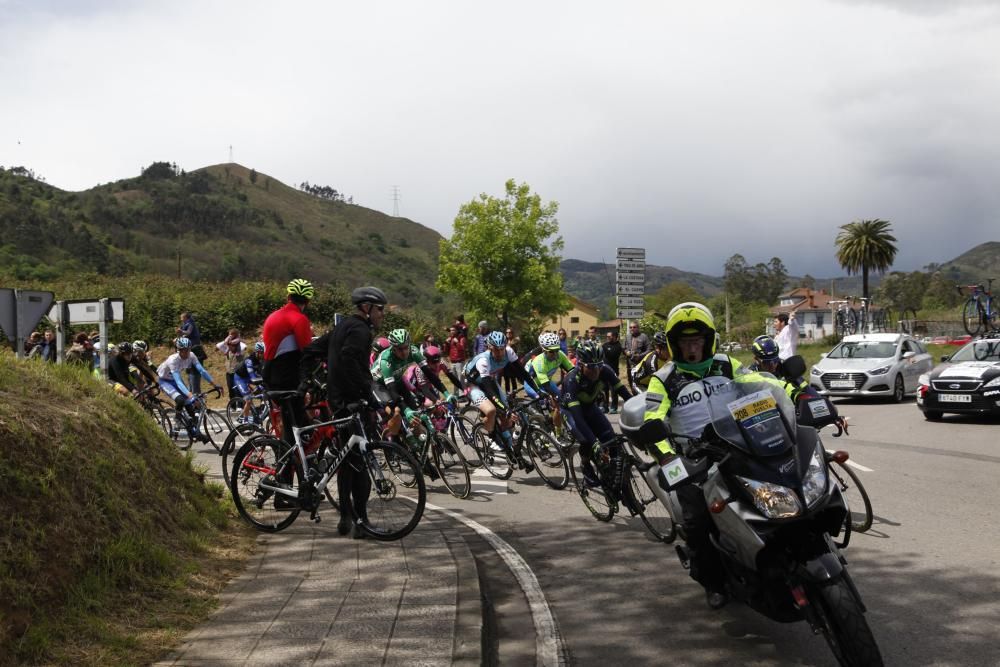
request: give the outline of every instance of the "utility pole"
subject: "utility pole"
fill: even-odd
[[[229,163],[233,163],[233,149],[232,145],[229,145]]]
[[[393,217],[399,217],[399,200],[400,202],[399,186],[393,185],[392,197],[391,198],[393,202]]]

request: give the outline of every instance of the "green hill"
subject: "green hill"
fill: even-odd
[[[966,282],[970,284],[981,282],[985,284],[987,278],[995,278],[995,286],[1000,287],[1000,241],[984,242],[959,256],[941,265],[939,269],[954,277],[957,282]]]
[[[320,284],[369,282],[383,285],[395,302],[424,303],[437,300],[433,285],[436,278],[439,234],[423,225],[332,198],[317,196],[288,186],[271,177],[236,164],[217,165],[186,173],[167,163],[153,163],[141,176],[103,185],[78,193],[64,191],[38,180],[26,169],[0,170],[0,275],[20,279],[51,280],[82,272],[118,275],[154,273],[198,279],[287,279],[301,274]]]

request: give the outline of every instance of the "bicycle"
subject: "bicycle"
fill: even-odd
[[[291,445],[278,438],[264,435],[246,442],[236,453],[229,487],[236,507],[241,516],[258,530],[265,532],[278,532],[290,526],[302,511],[308,511],[313,522],[321,520],[318,511],[324,496],[333,501],[328,486],[344,465],[349,466],[352,474],[367,475],[372,487],[363,507],[354,507],[360,531],[371,537],[383,541],[397,540],[409,534],[421,520],[426,500],[425,482],[418,463],[405,447],[393,442],[368,440],[362,412],[369,407],[364,401],[346,406],[350,416],[293,428],[295,444]],[[325,428],[333,429],[332,437],[323,438],[322,446],[313,454],[306,454],[306,434]],[[268,392],[271,400],[284,400],[299,393],[294,391]],[[341,430],[354,433],[344,441]]]
[[[172,427],[168,411],[168,409],[173,409],[173,405],[167,403],[159,398],[160,389],[157,384],[152,384],[139,391],[134,397],[143,410],[147,413],[168,437],[172,439]]]
[[[840,540],[834,542],[840,548],[846,548],[849,543],[852,532],[865,532],[871,528],[874,518],[872,504],[865,488],[857,474],[847,464],[848,457],[847,452],[835,452],[824,450],[828,470],[837,484],[848,506],[848,512],[845,517]],[[837,430],[832,436],[838,438],[844,435],[849,435],[846,418],[841,418],[835,424]],[[860,507],[864,507],[863,512],[855,511]]]
[[[999,329],[997,320],[1000,316],[991,291],[993,278],[988,278],[986,287],[982,284],[964,286],[972,292],[963,305],[962,310],[963,325],[968,335],[975,336],[982,332],[989,332]],[[963,286],[957,285],[958,293],[964,296]]]
[[[676,536],[676,527],[666,507],[661,503],[644,473],[653,467],[653,462],[643,462],[625,436],[617,434],[610,440],[601,444],[592,461],[600,482],[598,486],[590,486],[584,480],[581,466],[579,475],[575,464],[570,467],[572,480],[578,494],[590,513],[599,521],[608,522],[624,507],[632,517],[638,516],[648,531],[656,540],[666,543],[672,542]]]
[[[409,445],[411,453],[415,456],[423,471],[433,479],[438,476],[449,492],[458,499],[466,499],[471,491],[471,478],[466,461],[455,444],[444,436],[443,432],[436,427],[431,416],[445,404],[440,402],[416,411],[420,420],[417,428],[403,420],[401,433],[403,441]],[[448,424],[438,422],[443,427]]]
[[[853,334],[857,331],[858,324],[856,312],[849,306],[849,301],[845,300],[832,300],[828,303],[832,306],[836,305],[837,309],[834,315],[834,328],[837,335],[842,336]]]
[[[231,424],[236,425],[240,417],[242,417],[245,404],[249,400],[251,407],[249,413],[249,417],[252,422],[257,424],[264,425],[270,413],[270,407],[265,395],[263,388],[257,385],[247,398],[240,396],[233,396],[226,405],[226,413],[227,419]]]
[[[177,443],[179,448],[183,450],[190,449],[194,441],[194,432],[200,433],[202,441],[211,445],[219,452],[224,439],[222,434],[231,431],[230,426],[221,413],[209,408],[205,399],[209,393],[214,392],[221,398],[222,389],[218,388],[205,392],[199,393],[194,396],[193,404],[196,414],[192,420],[185,408],[178,408],[171,406],[175,414],[175,420],[170,426],[169,437]]]
[[[520,468],[520,453],[526,449],[531,461],[530,465],[547,485],[558,491],[567,486],[570,475],[569,466],[562,448],[552,435],[531,421],[526,413],[532,404],[549,400],[545,395],[502,411],[498,409],[492,432],[488,432],[483,423],[477,423],[473,430],[473,441],[485,469],[495,478],[505,480],[511,477],[514,467],[511,461],[517,461]],[[505,443],[500,431],[501,422],[510,422],[512,445]]]

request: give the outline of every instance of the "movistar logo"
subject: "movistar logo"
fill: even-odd
[[[675,467],[668,470],[667,473],[670,478],[675,478],[679,476],[680,476],[681,472],[680,468],[676,467]]]

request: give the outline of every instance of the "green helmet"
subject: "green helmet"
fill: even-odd
[[[299,278],[292,280],[287,286],[286,290],[289,295],[298,296],[311,300],[314,296],[314,289],[312,284],[307,280]]]
[[[387,337],[390,343],[394,347],[398,347],[411,344],[411,340],[409,332],[405,329],[399,328],[401,329],[396,329],[390,332]]]

